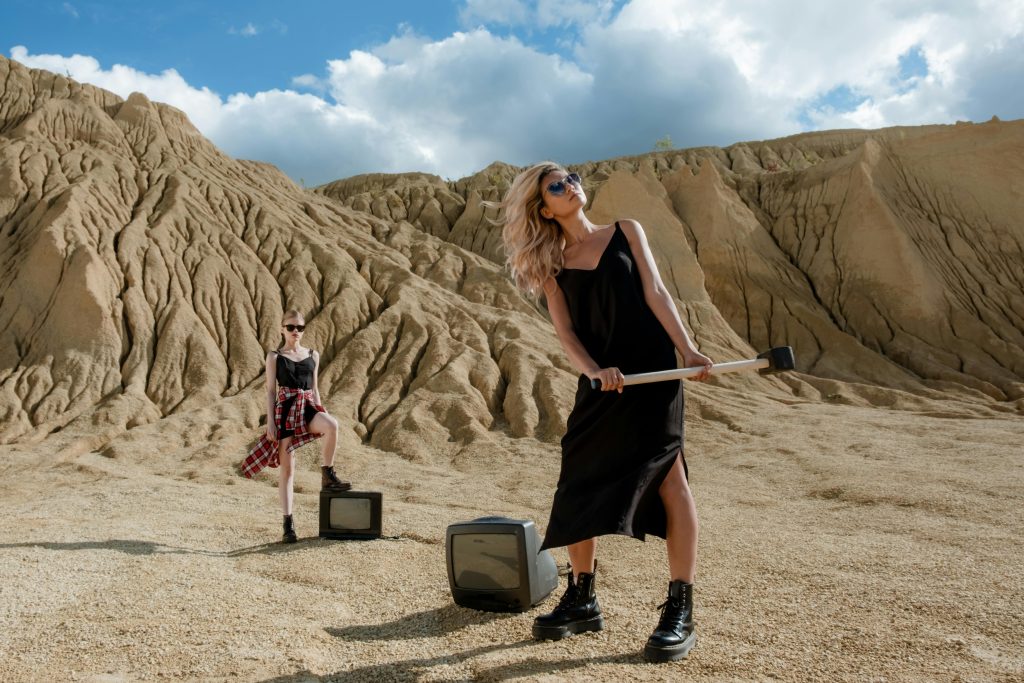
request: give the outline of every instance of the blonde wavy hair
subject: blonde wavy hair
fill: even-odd
[[[557,221],[543,217],[540,213],[544,203],[540,182],[549,172],[566,170],[560,165],[549,160],[531,166],[516,176],[504,198],[499,202],[484,202],[485,206],[499,209],[499,217],[491,222],[502,227],[502,235],[507,263],[516,286],[533,296],[540,296],[546,279],[559,273],[563,266],[562,246],[563,238],[561,228]]]

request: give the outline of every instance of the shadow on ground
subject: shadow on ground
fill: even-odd
[[[496,620],[512,618],[513,614],[484,612],[463,608],[453,604],[405,616],[394,621],[381,624],[348,626],[343,628],[325,628],[326,632],[333,636],[344,640],[357,641],[381,641],[411,639],[442,636],[473,625],[485,624]]]
[[[0,544],[0,550],[19,548],[41,548],[49,550],[112,550],[131,555],[184,554],[214,557],[238,557],[255,554],[271,555],[288,553],[319,545],[326,546],[343,541],[325,541],[315,536],[292,544],[274,542],[226,551],[219,551],[171,546],[149,541],[114,539],[98,541],[60,542],[28,542],[5,544]],[[351,541],[355,543],[364,541]]]
[[[444,654],[429,658],[419,658],[360,667],[345,671],[340,671],[320,676],[305,670],[294,674],[267,679],[264,683],[296,683],[303,681],[417,681],[433,667],[456,665],[478,656],[500,651],[516,650],[533,646],[541,647],[534,641],[528,640],[513,643],[488,645],[458,653]],[[508,663],[474,671],[472,677],[473,681],[498,682],[545,674],[552,675],[563,675],[572,670],[595,664],[643,664],[644,660],[639,652],[635,654],[623,654],[594,657],[581,657],[563,660],[545,660],[535,657],[529,657],[521,661]]]
[[[306,670],[287,675],[266,679],[267,683],[297,683],[301,681],[419,681],[433,669],[460,665],[474,658],[497,652],[523,651],[525,659],[473,670],[473,681],[498,682],[546,674],[560,676],[569,671],[595,664],[643,664],[644,660],[639,652],[632,654],[623,654],[555,660],[529,655],[530,648],[543,648],[544,653],[550,655],[551,650],[533,639],[507,643],[494,643],[459,652],[443,653],[433,657],[423,657],[363,666],[322,675],[318,675]],[[437,608],[406,616],[392,622],[325,629],[330,635],[344,640],[366,642],[441,637],[467,627],[515,617],[514,614],[481,612],[452,605]]]

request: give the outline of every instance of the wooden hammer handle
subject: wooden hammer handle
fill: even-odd
[[[627,386],[655,382],[684,379],[698,375],[704,370],[704,366],[625,375],[623,385]],[[709,371],[710,376],[748,370],[769,368],[770,363],[769,359],[754,359],[714,364]],[[591,387],[598,390],[601,385],[599,380],[591,380]]]

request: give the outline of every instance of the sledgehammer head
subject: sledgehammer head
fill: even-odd
[[[770,364],[768,368],[763,368],[758,370],[759,374],[765,375],[772,374],[795,369],[795,360],[792,348],[788,346],[771,348],[770,349],[758,355],[758,359],[768,359]]]

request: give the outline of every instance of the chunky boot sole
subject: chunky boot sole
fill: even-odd
[[[603,615],[598,615],[588,619],[572,622],[562,625],[547,626],[534,624],[532,629],[532,633],[535,640],[559,640],[572,635],[587,632],[594,632],[603,630]]]
[[[695,631],[683,641],[677,645],[666,647],[660,647],[654,646],[649,643],[645,646],[644,653],[645,658],[648,662],[655,663],[661,663],[681,660],[687,657],[690,651],[696,643],[697,639]]]

